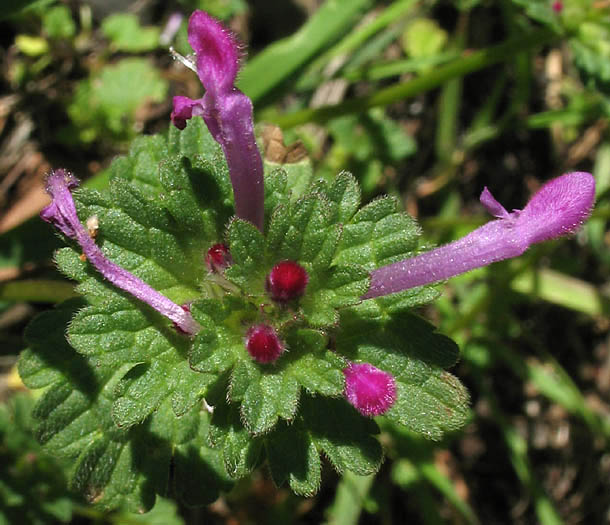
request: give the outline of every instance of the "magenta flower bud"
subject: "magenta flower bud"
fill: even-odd
[[[349,403],[353,405],[361,414],[370,417],[383,414],[390,409],[396,400],[396,382],[391,374],[381,370],[368,363],[360,363],[362,364],[351,363],[348,367],[343,370],[345,378],[345,385],[344,394]]]
[[[246,348],[251,357],[256,361],[260,363],[271,363],[277,360],[285,349],[284,345],[278,336],[274,328],[266,324],[259,324],[251,327],[246,334]]]
[[[591,173],[575,172],[563,175],[548,182],[539,189],[522,211],[518,210],[509,213],[496,201],[486,187],[481,194],[481,201],[488,211],[497,218],[458,240],[408,259],[379,268],[371,272],[371,286],[362,299],[373,298],[432,283],[499,261],[521,255],[533,244],[575,232],[591,213],[595,196],[595,182]]]
[[[555,13],[560,13],[563,9],[563,2],[558,0],[556,1],[554,1],[552,5],[552,8]]]
[[[53,224],[65,235],[78,243],[87,259],[105,278],[115,286],[141,300],[172,321],[181,332],[192,335],[198,332],[201,327],[192,317],[188,310],[176,304],[155,290],[139,278],[107,259],[87,230],[79,221],[71,190],[78,186],[79,181],[73,175],[61,169],[52,172],[47,179],[46,190],[52,197],[52,201],[40,214],[42,219]]]
[[[209,271],[212,273],[221,273],[228,267],[232,265],[233,261],[228,247],[222,243],[217,243],[210,247],[205,256],[205,261]]]
[[[197,73],[206,92],[202,98],[195,100],[182,96],[174,97],[171,119],[175,126],[182,130],[186,125],[186,121],[194,116],[202,116],[211,134],[221,146],[225,155],[233,188],[237,216],[252,223],[261,230],[263,229],[264,209],[263,164],[254,136],[252,109],[252,104],[249,98],[237,89],[234,85],[239,68],[239,47],[232,34],[216,20],[203,11],[195,11],[190,18],[188,28],[188,40],[197,56]]]
[[[298,298],[303,295],[309,279],[307,272],[302,266],[293,261],[282,261],[274,266],[267,277],[266,282],[266,287],[268,292],[273,300],[279,302],[287,302]]]

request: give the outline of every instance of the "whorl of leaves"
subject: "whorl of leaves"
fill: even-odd
[[[71,459],[70,484],[100,506],[145,511],[153,506],[156,495],[174,494],[190,505],[208,504],[236,480],[266,462],[276,484],[286,481],[297,494],[312,495],[320,485],[322,453],[338,472],[373,473],[383,460],[375,422],[362,416],[342,398],[344,379],[342,371],[350,360],[368,362],[395,375],[398,400],[384,417],[434,439],[464,424],[468,413],[466,390],[446,369],[458,359],[457,346],[409,310],[436,297],[433,288],[419,288],[377,300],[359,301],[369,284],[369,270],[417,253],[418,227],[389,196],[360,207],[360,191],[354,178],[344,172],[331,182],[312,181],[308,163],[266,167],[266,233],[232,216],[232,192],[224,158],[198,117],[181,132],[172,128],[168,137],[143,137],[135,141],[128,156],[114,161],[110,186],[106,192],[81,189],[75,194],[80,220],[96,215],[100,224],[97,241],[106,255],[178,303],[191,302],[191,312],[203,329],[192,339],[178,333],[164,317],[105,282],[87,262],[81,260],[77,246],[58,250],[55,261],[67,276],[77,281],[81,296],[37,317],[26,331],[29,348],[23,354],[18,368],[28,388],[46,388],[34,410],[37,438],[48,451]],[[265,288],[266,274],[281,260],[296,260],[310,276],[304,296],[294,304],[272,304]],[[244,347],[247,328],[262,321],[273,326],[288,349],[272,364],[254,363]],[[229,247],[234,264],[222,275],[208,272],[204,259],[208,249],[221,241]]]

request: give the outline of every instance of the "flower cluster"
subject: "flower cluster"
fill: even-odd
[[[577,172],[564,175],[545,184],[522,210],[506,211],[485,187],[480,201],[496,219],[458,240],[414,257],[372,270],[369,290],[361,297],[368,300],[442,280],[497,261],[520,255],[533,244],[574,232],[589,215],[594,202],[595,182],[589,173]],[[233,188],[236,215],[262,231],[264,223],[263,180],[262,160],[254,137],[251,101],[233,85],[239,69],[239,50],[236,40],[222,25],[204,12],[196,11],[189,20],[189,41],[197,56],[197,73],[205,89],[205,96],[195,100],[180,96],[174,97],[171,121],[181,130],[192,116],[202,116],[212,135],[224,152]],[[181,333],[194,336],[201,328],[186,306],[176,304],[143,281],[108,259],[79,220],[72,194],[79,181],[62,169],[57,169],[47,179],[47,190],[53,201],[40,213],[43,219],[54,224],[63,234],[77,242],[86,258],[108,282],[147,304],[172,321]],[[362,415],[375,416],[387,412],[396,400],[396,383],[392,375],[369,364],[349,362],[343,371],[345,379],[344,396]],[[283,260],[277,262],[266,276],[265,289],[270,300],[280,309],[289,309],[307,295],[310,275],[298,261]],[[282,358],[288,348],[274,327],[264,322],[255,322],[249,326],[244,336],[245,349],[256,363],[271,364]],[[204,257],[209,273],[221,274],[234,263],[228,245],[218,243],[209,248]]]

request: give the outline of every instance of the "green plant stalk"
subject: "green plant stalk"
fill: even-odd
[[[511,281],[511,289],[517,292],[530,295],[561,306],[593,316],[610,316],[610,299],[602,294],[592,285],[586,282],[550,269],[541,269],[537,271],[531,270],[522,273]]]
[[[339,44],[329,51],[331,57],[346,53],[350,53],[359,47],[372,36],[394,22],[409,11],[410,11],[416,0],[403,0],[393,3],[371,22],[358,31],[351,33]]]
[[[349,472],[345,472],[342,477],[338,485],[334,501],[328,513],[328,518],[325,525],[357,525],[363,507],[363,503],[375,479],[375,475],[362,476]]]
[[[417,464],[417,468],[423,477],[440,492],[461,515],[465,522],[471,525],[477,525],[479,521],[470,505],[459,496],[452,481],[437,468],[433,461],[427,460]]]
[[[73,284],[63,281],[44,279],[32,280],[21,280],[8,282],[0,285],[0,300],[9,301],[21,301],[47,303],[56,303],[79,295],[75,292]]]
[[[262,99],[311,61],[318,53],[336,41],[343,34],[347,33],[361,14],[372,5],[371,0],[357,0],[350,2],[341,2],[334,0],[327,0],[296,33],[272,44],[259,54],[252,58],[241,71],[238,81],[238,87],[256,104]]]
[[[323,75],[323,70],[335,57],[348,55],[352,58],[352,54],[361,48],[372,37],[384,29],[389,25],[397,21],[413,7],[414,0],[403,0],[392,5],[383,11],[373,20],[359,29],[357,28],[346,36],[338,43],[333,47],[314,60],[308,68],[304,71],[296,85],[296,90],[298,91],[314,89],[326,79]],[[342,73],[341,77],[346,77]]]
[[[531,495],[538,522],[542,525],[561,525],[563,521],[538,480],[535,476],[528,456],[527,443],[518,433],[514,426],[510,425],[505,416],[502,412],[494,395],[490,389],[484,386],[482,381],[479,381],[492,408],[491,413],[493,419],[499,427],[509,453],[510,460],[517,476],[521,482],[527,489]]]
[[[269,120],[280,127],[287,128],[310,122],[322,123],[337,117],[352,113],[359,113],[378,106],[383,106],[412,97],[435,88],[452,79],[460,77],[513,57],[517,53],[549,43],[559,36],[547,29],[540,29],[530,34],[516,38],[512,38],[503,43],[489,48],[474,52],[412,80],[382,89],[370,95],[354,98],[338,104],[323,106],[318,108],[303,110],[270,118]]]
[[[426,68],[433,68],[459,58],[459,54],[452,52],[444,52],[430,57],[412,58],[383,62],[376,64],[367,65],[350,71],[342,75],[343,78],[351,82],[366,80],[372,81],[379,80],[394,76],[398,76],[407,73],[413,73]]]
[[[437,159],[443,163],[450,163],[452,154],[456,150],[463,85],[463,77],[455,77],[442,86],[439,101],[439,107],[436,134],[435,146]],[[468,17],[463,13],[459,18],[457,31],[450,46],[452,51],[461,51],[464,46],[465,39],[468,23]]]

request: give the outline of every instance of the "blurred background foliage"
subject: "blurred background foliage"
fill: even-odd
[[[610,309],[608,220],[610,216],[610,2],[603,0],[325,0],[257,0],[101,1],[16,0],[0,4],[0,443],[0,523],[326,523],[340,525],[371,523],[603,523],[610,520]],[[66,489],[62,464],[42,453],[31,434],[32,395],[23,389],[14,369],[25,325],[37,313],[73,295],[72,285],[55,272],[51,257],[59,238],[35,216],[46,202],[41,182],[51,167],[66,167],[97,188],[107,185],[106,167],[140,133],[163,133],[168,127],[172,94],[201,95],[197,77],[169,55],[169,45],[187,56],[186,21],[192,9],[203,9],[226,21],[247,46],[248,58],[238,84],[253,100],[261,137],[273,136],[288,162],[291,154],[306,148],[317,174],[326,178],[346,169],[360,179],[366,200],[387,192],[399,197],[408,211],[419,219],[429,245],[452,241],[487,220],[477,198],[484,185],[509,209],[520,207],[544,180],[570,170],[591,170],[597,178],[597,205],[590,223],[575,237],[538,246],[518,259],[471,272],[442,285],[443,296],[431,307],[420,312],[461,345],[462,359],[455,372],[472,391],[472,419],[465,429],[440,443],[426,442],[386,423],[381,436],[389,460],[375,477],[337,476],[329,467],[324,473],[322,492],[308,500],[274,487],[265,468],[206,509],[186,509],[161,498],[149,515],[103,514]],[[287,149],[265,123],[282,127]],[[270,139],[260,139],[266,151]]]

